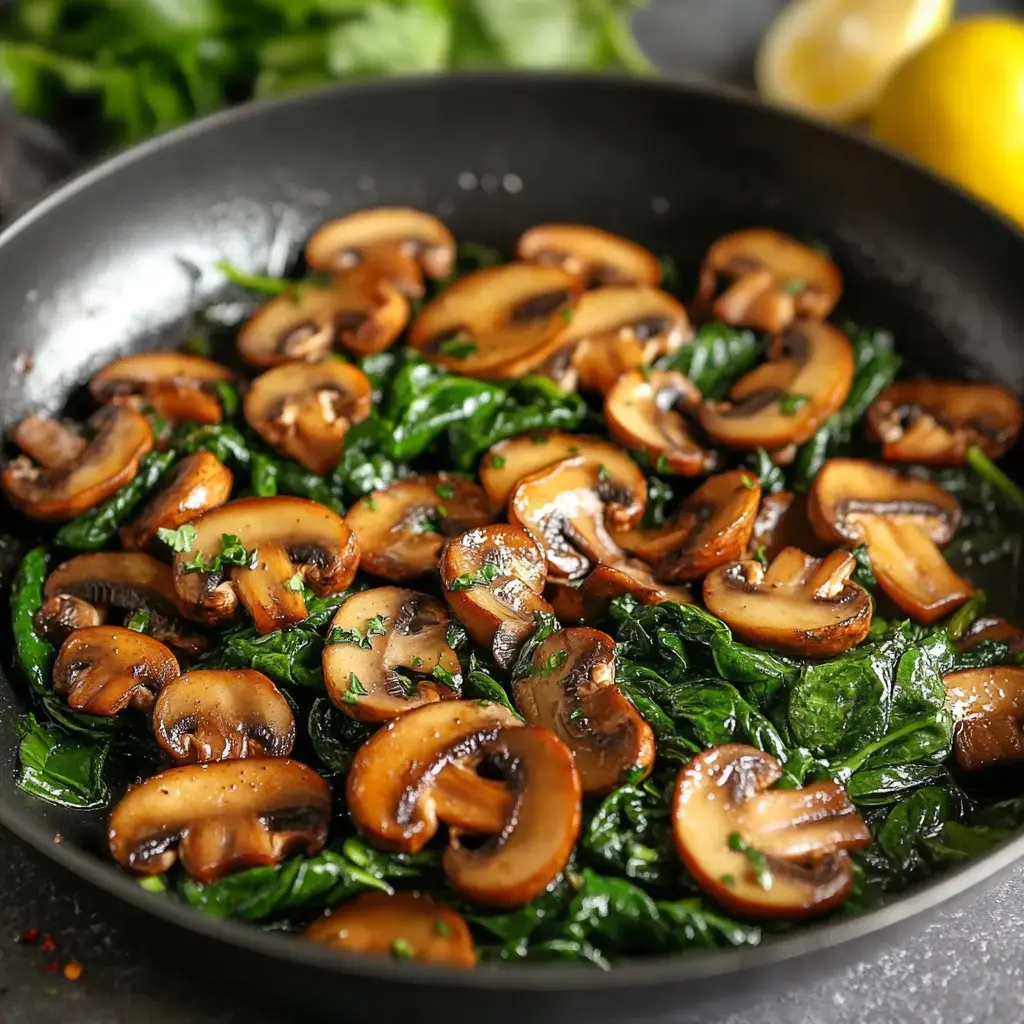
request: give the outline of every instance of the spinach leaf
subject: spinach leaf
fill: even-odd
[[[677,370],[689,378],[705,398],[719,401],[727,397],[730,389],[737,379],[753,367],[764,354],[767,345],[751,330],[732,327],[716,321],[702,325],[697,331],[693,340],[670,356],[663,357],[656,362],[656,368]]]
[[[902,885],[928,872],[925,842],[939,835],[945,823],[963,813],[962,803],[952,795],[949,789],[929,786],[917,790],[891,810],[876,834],[876,840]]]
[[[252,451],[250,483],[253,494],[260,497],[271,497],[281,493],[307,498],[326,506],[341,515],[345,512],[344,504],[324,478],[307,470],[290,460],[279,460],[261,452]]]
[[[250,445],[244,436],[231,424],[224,423],[215,425],[194,426],[184,425],[174,435],[173,446],[187,455],[200,450],[208,450],[217,457],[219,461],[234,469],[243,469],[249,466],[251,459]]]
[[[16,783],[24,792],[50,803],[74,809],[87,809],[103,806],[109,797],[103,769],[112,743],[109,738],[67,733],[53,725],[39,723],[31,713],[20,722],[19,768]]]
[[[468,672],[464,673],[463,696],[467,698],[473,698],[491,701],[501,704],[518,717],[523,718],[513,706],[510,696],[506,688],[480,666],[480,661],[473,653],[470,657]]]
[[[347,774],[356,752],[373,732],[373,728],[342,713],[325,697],[317,697],[311,706],[307,721],[307,726],[312,747],[322,767],[329,775],[343,776]]]
[[[12,584],[10,603],[16,662],[35,693],[40,694],[49,691],[56,651],[53,645],[36,633],[34,625],[34,616],[43,603],[43,588],[49,562],[47,550],[43,547],[37,547],[28,552],[19,565]]]

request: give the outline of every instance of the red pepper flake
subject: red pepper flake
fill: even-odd
[[[41,949],[45,952],[53,952],[56,948],[55,940],[48,934],[44,934],[41,943]]]
[[[64,977],[69,981],[74,982],[80,979],[83,972],[83,965],[75,961],[69,961],[64,968]]]
[[[60,971],[61,964],[56,960],[52,960],[46,964],[44,969],[46,973],[56,973]]]
[[[39,939],[39,930],[33,927],[26,930],[20,938],[20,942],[26,944],[33,944]]]

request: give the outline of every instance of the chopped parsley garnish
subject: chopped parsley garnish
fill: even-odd
[[[457,336],[441,342],[437,347],[437,353],[459,360],[465,360],[478,351],[478,344]]]
[[[237,390],[225,381],[219,381],[215,383],[215,387],[225,418],[232,419],[236,414],[239,407],[239,396]]]
[[[656,471],[661,474],[667,474],[670,470],[670,463],[666,453],[659,453],[656,464]]]
[[[157,538],[167,545],[176,553],[191,553],[191,546],[197,535],[195,527],[189,522],[176,529],[158,528],[157,533]]]
[[[765,891],[771,889],[774,881],[765,854],[751,847],[743,838],[739,832],[731,832],[728,837],[728,845],[730,850],[744,854],[753,867],[757,884]]]
[[[378,510],[377,502],[371,497],[364,498],[364,503],[367,509],[374,512]]]
[[[560,311],[560,315],[565,322],[567,323],[571,322],[574,316],[574,309],[570,306],[565,306]]]
[[[457,692],[460,688],[459,683],[453,674],[444,668],[441,664],[436,664],[430,675],[452,690]]]
[[[195,334],[188,338],[181,346],[182,351],[188,353],[193,354],[207,358],[211,357],[213,353],[212,344],[209,338],[201,334]]]
[[[392,955],[397,959],[408,960],[413,958],[413,951],[409,942],[403,938],[398,938],[393,941],[391,948]]]
[[[446,921],[438,919],[434,925],[434,930],[436,934],[444,938],[449,938],[453,935],[453,931],[450,925]]]
[[[435,493],[440,497],[447,500],[453,499],[455,495],[455,489],[453,485],[448,483],[437,484],[435,488]]]
[[[598,468],[598,479],[601,481],[608,481],[611,477],[611,473],[604,464],[600,464]]]
[[[296,573],[286,581],[284,585],[287,590],[294,592],[301,592],[304,588],[304,581],[302,575],[298,573]]]
[[[575,708],[568,716],[569,720],[574,721],[579,719],[583,717],[584,715],[582,708]]]
[[[418,655],[414,655],[412,659],[414,667],[421,667],[424,663],[422,658]]]
[[[783,291],[792,295],[796,295],[806,290],[807,286],[806,280],[797,278],[786,279],[781,286]]]
[[[491,463],[494,468],[499,469],[504,468],[507,462],[506,457],[497,454],[492,456]]]
[[[542,672],[546,675],[556,671],[564,665],[569,656],[568,651],[560,650],[546,658],[542,666]]]
[[[757,546],[753,554],[753,558],[761,563],[761,564],[765,569],[768,565],[768,561],[766,553],[766,548],[764,543],[757,544]]]
[[[372,637],[386,635],[385,623],[388,617],[377,615],[366,620],[362,630],[357,627],[352,628],[334,627],[329,634],[326,643],[330,645],[347,643],[355,645],[362,649],[368,650],[372,648]]]
[[[742,486],[746,489],[753,489],[755,485],[755,480],[751,477],[743,475],[741,479]]]
[[[725,885],[731,887],[736,887],[736,879],[734,875],[726,873],[720,876],[720,882]]]
[[[257,549],[247,550],[237,535],[229,534],[222,534],[222,551],[208,560],[200,551],[195,556],[182,564],[181,569],[184,573],[217,572],[228,566],[234,566],[251,569],[255,569],[257,562]]]
[[[489,586],[499,574],[499,568],[493,564],[485,564],[477,571],[463,574],[455,578],[448,589],[453,592],[460,592],[468,590],[475,586]]]
[[[359,697],[369,693],[355,674],[351,672],[349,684],[341,699],[345,704],[357,704]]]
[[[785,393],[778,399],[780,410],[784,415],[793,416],[808,402],[808,395]]]
[[[141,633],[147,633],[150,625],[150,613],[142,609],[136,609],[132,614],[125,624],[128,629]]]

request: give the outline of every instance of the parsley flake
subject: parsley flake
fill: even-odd
[[[505,456],[495,454],[492,456],[491,463],[494,468],[501,469],[505,467],[507,461]]]
[[[392,944],[391,949],[392,954],[396,959],[409,960],[413,958],[413,951],[409,942],[405,939],[400,937],[395,939]]]
[[[369,694],[367,690],[355,674],[351,672],[349,685],[341,698],[342,702],[349,704],[357,704],[360,696]]]
[[[158,528],[157,533],[158,539],[167,545],[176,553],[191,553],[191,546],[197,535],[195,527],[189,522],[176,529]]]
[[[388,617],[377,615],[365,620],[364,629],[336,627],[332,629],[326,641],[328,645],[340,644],[344,643],[353,644],[364,650],[371,650],[373,637],[386,635],[385,623]]]
[[[791,416],[795,415],[808,401],[808,396],[800,394],[783,393],[778,400],[780,410],[784,415]]]
[[[453,936],[453,931],[450,925],[446,921],[438,919],[434,925],[434,930],[436,934],[444,938],[449,938]]]
[[[440,354],[459,360],[464,360],[475,354],[478,350],[477,344],[462,337],[458,336],[446,340],[437,345],[436,351]]]
[[[296,573],[286,581],[284,585],[287,590],[294,592],[300,592],[304,590],[304,581],[302,575],[298,573]]]
[[[753,867],[757,884],[765,891],[770,890],[773,884],[773,878],[765,854],[749,845],[739,832],[731,832],[728,837],[728,845],[730,850],[744,854]]]
[[[455,578],[447,589],[452,592],[460,592],[468,590],[475,586],[489,586],[499,574],[499,568],[493,564],[485,564],[477,571],[463,574]]]
[[[569,656],[568,651],[560,650],[546,658],[542,666],[542,672],[546,675],[556,671],[564,665]]]
[[[435,486],[435,493],[440,497],[447,500],[453,499],[455,495],[455,489],[453,485],[449,483],[443,483]]]

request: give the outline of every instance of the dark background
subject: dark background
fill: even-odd
[[[187,1024],[283,1024],[296,1018],[245,999],[244,993],[257,987],[255,979],[235,978],[216,988],[178,971],[153,953],[139,949],[138,925],[122,918],[119,905],[77,882],[6,833],[0,832],[0,1023],[5,1024]],[[790,991],[787,996],[704,1019],[708,1024],[1017,1024],[1024,1016],[1024,864],[993,886],[936,917],[902,946]],[[650,9],[637,19],[640,42],[667,75],[687,78],[712,78],[750,85],[754,51],[765,27],[785,0],[652,0]],[[957,0],[958,14],[997,9],[1023,12],[1024,0]],[[54,952],[17,940],[30,927],[53,936]],[[81,962],[85,971],[75,984],[65,980],[59,970],[70,958]],[[257,986],[262,993],[273,988],[263,981]]]

